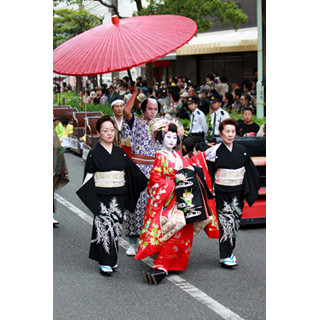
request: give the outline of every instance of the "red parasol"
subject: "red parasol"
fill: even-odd
[[[149,16],[138,16],[119,20],[117,16],[112,16],[112,21],[89,30],[69,40],[62,44],[53,51],[53,72],[60,74],[78,76],[87,76],[107,73],[125,70],[154,60],[164,56],[186,44],[197,33],[197,24],[191,19],[186,17],[175,15],[153,15]]]

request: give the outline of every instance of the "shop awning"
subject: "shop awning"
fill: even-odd
[[[238,29],[238,31],[231,30],[223,31],[200,33],[196,36],[191,39],[187,44],[176,50],[176,56],[191,55],[204,54],[221,53],[234,52],[253,51],[257,51],[258,43],[258,36],[257,27],[248,28]]]

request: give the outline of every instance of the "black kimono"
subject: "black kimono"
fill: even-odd
[[[220,239],[219,243],[220,259],[225,259],[231,256],[235,247],[236,237],[239,229],[244,203],[244,195],[249,206],[252,206],[258,195],[259,185],[259,174],[252,161],[245,147],[239,144],[234,143],[231,150],[223,143],[217,146],[215,157],[207,157],[213,161],[207,161],[208,166],[211,178],[214,183],[215,199],[219,223]]]
[[[117,264],[117,257],[119,248],[118,241],[121,235],[124,208],[133,212],[140,194],[146,187],[148,180],[136,165],[127,155],[123,149],[113,145],[111,155],[99,142],[89,153],[86,162],[84,176],[84,185],[76,192],[84,204],[94,213],[94,219],[89,257],[94,260],[98,261],[100,265],[107,265],[112,267]]]

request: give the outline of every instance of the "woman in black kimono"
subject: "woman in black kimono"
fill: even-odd
[[[98,261],[100,265],[100,272],[103,274],[111,274],[117,266],[117,259],[119,248],[119,239],[121,235],[124,207],[133,213],[140,194],[146,187],[148,180],[122,149],[113,144],[114,137],[115,133],[114,122],[110,116],[106,115],[98,120],[96,124],[97,132],[99,132],[100,142],[89,153],[86,161],[83,186],[77,192],[79,197],[94,214],[91,246],[90,247],[89,258]]]
[[[228,118],[221,122],[219,126],[219,131],[222,138],[223,142],[216,145],[215,152],[211,152],[207,157],[209,170],[214,185],[216,208],[218,216],[220,235],[219,247],[220,255],[220,262],[222,266],[233,267],[237,265],[236,258],[233,253],[235,246],[237,234],[240,226],[240,222],[245,198],[251,208],[258,195],[259,185],[259,174],[252,161],[245,147],[239,144],[233,143],[236,133],[237,123],[234,119]]]

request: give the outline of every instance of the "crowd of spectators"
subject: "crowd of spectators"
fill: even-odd
[[[244,120],[238,120],[239,126],[237,133],[241,136],[256,135],[259,130],[259,126],[251,120],[246,120],[244,116],[251,112],[252,116],[256,114],[256,98],[255,81],[245,81],[241,84],[235,79],[230,82],[224,75],[220,75],[216,72],[210,72],[205,75],[204,83],[200,84],[194,84],[188,79],[182,76],[170,77],[168,82],[155,79],[152,87],[148,86],[147,81],[139,76],[134,83],[139,93],[133,111],[140,115],[142,114],[140,108],[141,102],[148,97],[154,97],[159,101],[161,106],[160,115],[170,114],[170,116],[182,119],[191,119],[191,113],[187,103],[188,97],[196,97],[197,105],[197,110],[202,112],[205,116],[211,114],[211,123],[213,126],[214,113],[217,113],[219,119],[215,126],[218,126],[221,121],[227,116],[235,112],[243,115]],[[90,82],[80,91],[80,97],[82,105],[87,104],[104,105],[108,104],[111,105],[112,101],[120,99],[126,103],[130,98],[131,94],[129,81],[129,77],[125,76],[121,80],[118,76],[113,83],[92,86]],[[212,101],[217,101],[218,98],[219,104],[219,108],[212,105]],[[217,132],[208,132],[213,138]]]

